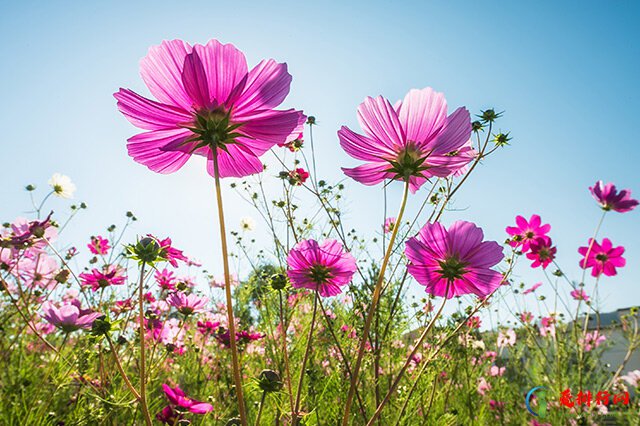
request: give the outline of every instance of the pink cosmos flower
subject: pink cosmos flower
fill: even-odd
[[[589,301],[589,297],[583,289],[575,289],[570,292],[570,294],[574,300],[585,301],[585,302]]]
[[[515,345],[516,341],[516,334],[513,329],[509,329],[505,331],[502,331],[498,334],[497,343],[498,348],[510,347]]]
[[[326,240],[321,244],[314,240],[310,239],[301,241],[290,250],[287,259],[288,270],[287,274],[294,288],[305,288],[318,291],[322,297],[334,296],[342,292],[341,287],[347,285],[351,280],[357,268],[355,259],[349,252],[345,251],[343,245],[337,241],[332,239]]]
[[[160,270],[156,270],[154,277],[157,283],[161,289],[170,291],[175,290],[176,278],[173,272],[170,271],[166,268]]]
[[[632,370],[634,371],[630,371],[625,375],[624,375],[619,378],[627,382],[631,387],[635,388],[639,387],[640,381],[640,370]]]
[[[535,241],[538,238],[548,238],[546,234],[550,231],[551,226],[547,224],[542,225],[540,216],[534,213],[528,221],[522,216],[518,215],[515,220],[517,226],[513,227],[510,226],[506,228],[506,231],[511,237],[509,245],[513,247],[521,247],[520,250],[524,253],[528,251],[531,243]]]
[[[214,288],[218,288],[223,289],[225,288],[225,281],[224,276],[219,276],[221,277],[214,277],[210,282],[210,286]],[[230,275],[230,281],[231,287],[234,287],[240,284],[237,274],[233,273],[231,274]]]
[[[178,311],[184,315],[190,315],[196,313],[203,312],[206,308],[208,302],[208,298],[199,296],[193,293],[188,295],[182,292],[176,292],[170,294],[167,298],[167,303],[171,306],[175,307]]]
[[[552,242],[550,238],[547,237],[543,238],[541,237],[529,243],[530,252],[526,254],[527,259],[533,260],[531,267],[535,268],[541,265],[544,270],[555,258],[557,248],[552,246]]]
[[[584,339],[581,339],[580,342],[584,347],[584,351],[588,352],[598,347],[602,343],[606,340],[606,336],[601,334],[600,334],[598,330],[594,330],[594,331],[590,333],[586,333]]]
[[[436,296],[452,297],[472,293],[480,297],[485,297],[494,291],[501,283],[503,278],[501,273],[491,269],[503,259],[503,249],[495,241],[482,241],[484,237],[483,231],[471,222],[457,221],[447,229],[439,223],[427,223],[419,232],[417,236],[409,239],[406,243],[405,253],[410,262],[408,269],[409,273],[421,284],[426,286],[426,292]],[[444,294],[448,285],[448,294]]]
[[[184,415],[181,413],[175,410],[169,405],[165,406],[161,412],[156,414],[156,419],[162,423],[169,425],[176,425],[180,424],[184,419]]]
[[[88,309],[82,309],[80,301],[76,299],[57,307],[47,300],[43,305],[43,318],[66,333],[69,333],[79,329],[90,329],[93,323],[98,317],[103,315],[98,312],[94,312]]]
[[[638,200],[631,198],[631,191],[627,189],[618,192],[615,185],[611,183],[605,185],[600,179],[593,187],[589,187],[590,192],[597,202],[601,205],[602,209],[606,211],[613,210],[621,213],[631,211],[639,204]]]
[[[491,391],[491,386],[486,380],[483,376],[478,379],[477,390],[479,394],[484,396],[490,389]]]
[[[533,285],[529,288],[523,291],[523,295],[529,294],[533,292],[539,288],[541,285],[542,287],[542,282],[540,282]]]
[[[112,285],[123,285],[127,277],[124,274],[124,269],[116,265],[105,265],[102,270],[93,268],[90,273],[81,273],[79,276],[82,285],[91,287],[94,292]]]
[[[193,153],[207,158],[207,171],[214,176],[214,155],[217,155],[220,177],[241,177],[261,172],[263,167],[259,157],[275,145],[286,142],[302,131],[305,119],[301,111],[291,109],[285,111],[275,110],[287,96],[292,77],[287,71],[287,65],[277,63],[273,60],[264,60],[249,71],[244,54],[231,44],[222,44],[214,39],[203,45],[192,45],[180,40],[171,40],[150,48],[148,55],[141,62],[141,75],[146,85],[159,102],[145,98],[127,89],[121,89],[114,95],[119,109],[132,124],[147,131],[134,136],[128,140],[128,153],[134,160],[159,173],[172,173],[181,168]]]
[[[177,261],[189,262],[189,260],[183,253],[181,250],[179,250],[172,246],[172,239],[168,237],[162,240],[158,240],[158,243],[161,249],[161,257],[165,259],[174,267],[178,267]]]
[[[205,321],[198,321],[197,324],[197,328],[200,333],[205,336],[209,336],[215,334],[219,328],[220,326],[220,322],[218,321],[212,322],[214,321],[207,320]]]
[[[541,318],[540,333],[541,337],[545,337],[548,335],[552,337],[556,336],[555,335],[555,325],[556,321],[554,317],[552,316],[548,316],[550,317],[545,317]]]
[[[304,142],[303,137],[303,133],[301,132],[295,137],[290,137],[291,140],[289,140],[286,142],[276,144],[280,147],[287,147],[290,152],[295,152],[301,149],[303,145]]]
[[[302,168],[297,168],[294,170],[290,171],[288,175],[289,183],[293,185],[299,186],[305,183],[306,181],[309,177],[309,173]]]
[[[482,322],[480,318],[477,316],[473,316],[469,318],[466,324],[468,328],[480,328]]]
[[[531,312],[527,311],[522,311],[524,312],[520,313],[520,320],[524,323],[530,323],[533,319],[533,315]]]
[[[624,267],[627,261],[622,256],[625,250],[623,246],[619,246],[614,248],[611,242],[608,238],[604,238],[601,244],[590,238],[587,247],[579,247],[578,252],[585,257],[578,263],[582,269],[592,268],[591,275],[597,277],[604,273],[607,276],[615,276],[617,273],[616,267]]]
[[[376,98],[367,97],[358,108],[358,120],[365,135],[357,134],[344,125],[338,132],[341,146],[351,157],[367,162],[355,168],[342,168],[346,175],[365,185],[375,185],[386,179],[409,180],[411,192],[415,193],[428,178],[450,176],[473,159],[476,153],[469,144],[471,132],[470,113],[462,106],[447,117],[447,104],[443,94],[436,92],[430,87],[421,90],[413,89],[405,96],[404,100],[392,106],[388,100],[380,96]]]
[[[181,390],[179,386],[172,388],[166,384],[161,384],[165,395],[171,404],[178,408],[186,409],[188,411],[195,414],[205,414],[210,412],[213,410],[213,406],[208,403],[197,401],[189,397]]]
[[[505,367],[498,367],[497,365],[493,365],[492,367],[491,365],[489,372],[490,376],[496,377],[497,376],[502,376],[504,373],[506,369]]]
[[[97,255],[105,255],[111,247],[108,240],[100,236],[92,236],[91,241],[87,246],[92,254]]]
[[[396,225],[397,220],[398,219],[394,217],[390,217],[385,220],[383,227],[383,231],[386,235],[386,233],[391,233]]]

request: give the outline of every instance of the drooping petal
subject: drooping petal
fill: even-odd
[[[377,140],[394,152],[398,152],[398,148],[405,146],[405,136],[396,112],[387,100],[380,96],[376,98],[367,97],[359,106],[357,112],[359,123],[368,136]]]
[[[182,72],[186,55],[192,51],[192,47],[187,43],[181,40],[173,40],[169,41],[163,41],[160,45],[151,47],[147,55],[140,61],[140,69],[141,75],[147,86],[151,92],[160,102],[180,107],[185,110],[190,110],[193,104],[193,100],[189,97],[182,83]]]
[[[245,55],[232,44],[223,44],[214,39],[209,41],[206,45],[195,45],[194,49],[198,54],[206,71],[209,91],[212,100],[219,104],[223,104],[228,100],[229,96],[239,83],[243,81],[248,72],[248,68]]]
[[[127,149],[130,156],[137,162],[146,166],[152,171],[165,174],[172,173],[178,170],[186,163],[190,156],[189,150],[190,144],[182,145],[186,140],[192,136],[191,131],[184,129],[172,129],[170,130],[158,130],[142,133],[134,136],[128,139]]]
[[[447,121],[447,105],[444,94],[435,91],[429,87],[421,90],[413,89],[407,93],[398,110],[398,116],[406,135],[406,139],[418,143],[419,146],[425,146],[436,136]]]
[[[365,185],[375,185],[385,180],[393,177],[392,173],[386,172],[389,167],[389,163],[385,162],[378,162],[376,163],[368,163],[352,168],[342,168],[343,172],[348,176]]]
[[[272,109],[278,107],[284,100],[289,92],[292,77],[287,70],[287,64],[283,63],[278,63],[272,59],[262,61],[249,72],[247,80],[242,93],[234,102],[234,114],[238,116],[243,116],[262,109]]]
[[[252,153],[247,149],[242,149],[242,147],[234,144],[226,144],[227,153],[223,149],[218,149],[218,165],[220,178],[233,177],[242,177],[258,173],[264,170],[262,163],[257,156]],[[210,175],[215,177],[213,157],[213,153],[209,151],[207,163],[207,170]]]
[[[248,146],[256,156],[260,156],[277,144],[281,144],[287,142],[294,135],[298,135],[303,129],[306,118],[302,112],[294,109],[290,109],[285,111],[275,110],[268,110],[260,112],[248,118],[239,118],[234,115],[234,120],[248,120],[237,130],[241,133],[247,136],[247,138],[238,137],[238,142],[243,145]]]
[[[178,124],[187,122],[191,119],[191,115],[182,109],[171,105],[164,104],[145,98],[130,90],[122,88],[113,95],[117,100],[117,106],[121,113],[135,126],[147,130],[154,130],[175,128]]]

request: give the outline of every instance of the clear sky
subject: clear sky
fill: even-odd
[[[551,235],[558,246],[560,263],[577,278],[578,245],[585,245],[601,214],[586,189],[598,179],[614,182],[640,196],[640,144],[635,133],[640,105],[640,3],[631,1],[531,2],[424,1],[248,2],[183,1],[41,2],[0,0],[0,124],[2,128],[0,214],[2,221],[12,220],[30,207],[23,185],[33,182],[42,188],[54,171],[70,175],[78,187],[76,198],[90,205],[66,238],[77,242],[113,223],[122,223],[124,211],[132,209],[141,220],[133,231],[172,235],[176,245],[204,262],[212,271],[221,272],[213,198],[213,181],[206,176],[203,161],[192,161],[176,175],[158,175],[133,162],[126,154],[125,139],[137,132],[116,110],[112,93],[122,86],[149,95],[138,73],[138,62],[150,46],[174,37],[201,44],[214,37],[243,49],[251,65],[268,56],[287,63],[294,79],[287,103],[317,117],[316,140],[320,173],[332,179],[340,178],[339,166],[357,164],[339,149],[336,131],[343,123],[358,129],[355,109],[365,96],[381,94],[394,101],[411,89],[431,86],[446,94],[450,107],[465,105],[472,111],[493,107],[506,112],[499,129],[512,131],[513,144],[488,160],[458,195],[455,206],[465,210],[451,213],[444,220],[471,219],[485,229],[486,237],[502,241],[515,215],[538,213],[553,226]],[[640,210],[625,214],[609,214],[601,234],[626,247],[627,265],[616,278],[603,278],[601,288],[605,310],[640,304]],[[370,234],[380,227],[380,215],[360,217],[357,213],[381,207],[381,190],[349,182],[352,207],[345,221]],[[239,216],[255,215],[230,194],[228,203],[231,228]],[[529,283],[545,279],[539,271],[530,271],[523,262],[517,273]],[[390,189],[391,206],[398,202],[400,184]],[[421,193],[410,201],[418,206]]]

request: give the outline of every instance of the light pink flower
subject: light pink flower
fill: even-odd
[[[595,199],[605,211],[613,210],[619,212],[627,212],[632,210],[639,204],[638,200],[631,198],[631,191],[627,189],[618,192],[614,184],[610,183],[605,185],[600,179],[593,187],[588,188]]]
[[[507,227],[506,231],[511,237],[508,244],[514,247],[520,247],[520,250],[524,253],[528,251],[530,247],[530,244],[538,238],[548,238],[546,234],[550,231],[551,227],[549,224],[542,225],[541,219],[539,215],[533,214],[528,221],[522,216],[516,216],[516,227]]]
[[[557,251],[556,247],[552,247],[552,242],[550,238],[537,238],[537,239],[529,243],[530,252],[526,254],[527,258],[533,261],[531,267],[535,268],[540,266],[544,269],[554,260]]]
[[[383,231],[386,235],[386,233],[391,233],[396,225],[397,220],[398,219],[394,217],[390,217],[385,220],[383,227]]]
[[[630,371],[625,375],[624,375],[619,378],[627,382],[631,387],[635,388],[639,387],[640,381],[640,370],[632,370],[634,371]]]
[[[509,330],[502,331],[498,334],[497,343],[498,348],[510,347],[515,345],[516,341],[516,332],[512,329],[507,329]]]
[[[153,274],[157,284],[159,285],[161,289],[166,290],[175,290],[176,281],[176,277],[172,271],[170,271],[166,268],[160,270],[155,270],[157,271]]]
[[[531,287],[523,291],[523,295],[529,294],[533,292],[539,288],[541,285],[542,287],[542,282],[540,282],[533,284]]]
[[[410,262],[408,269],[409,273],[421,284],[426,286],[426,292],[436,296],[452,297],[472,293],[480,297],[485,297],[495,290],[502,282],[502,274],[492,269],[496,265],[503,259],[503,249],[494,241],[482,241],[484,237],[483,231],[473,223],[461,221],[457,221],[447,229],[439,223],[427,223],[419,232],[417,236],[409,239],[406,243],[405,253]],[[446,284],[450,283],[448,292],[445,296]]]
[[[494,365],[490,367],[490,369],[489,374],[494,377],[503,375],[506,369],[505,367],[499,367],[495,365]]]
[[[619,246],[614,248],[611,242],[608,238],[604,238],[601,244],[590,238],[587,247],[579,247],[578,252],[585,257],[579,263],[582,269],[592,268],[591,275],[597,277],[603,274],[607,276],[615,276],[617,273],[616,267],[624,267],[627,261],[622,256],[625,250],[623,246]]]
[[[491,390],[491,386],[486,380],[484,377],[480,377],[478,380],[477,386],[477,390],[479,394],[484,396],[487,392]]]
[[[602,343],[606,340],[606,335],[600,334],[598,330],[594,330],[593,332],[585,334],[584,338],[579,341],[584,347],[584,351],[588,352],[598,347]]]
[[[212,404],[197,401],[187,396],[186,395],[179,386],[173,388],[163,383],[162,387],[165,395],[171,404],[195,414],[205,414],[213,410]]]
[[[522,311],[524,312],[520,313],[520,320],[524,323],[530,323],[533,319],[533,315],[531,312],[527,311]]]
[[[551,317],[545,317],[541,318],[540,333],[541,337],[545,337],[548,335],[552,337],[555,337],[555,325],[556,321],[554,317],[550,316]]]
[[[411,192],[416,192],[428,178],[450,176],[473,159],[476,153],[468,143],[471,135],[471,125],[469,113],[463,106],[447,117],[447,105],[443,94],[436,92],[429,87],[421,90],[413,89],[405,97],[403,101],[392,106],[388,100],[380,96],[376,98],[367,97],[358,108],[358,120],[365,135],[357,134],[344,125],[338,132],[341,146],[351,157],[367,162],[355,168],[342,168],[346,175],[365,185],[375,185],[386,179],[409,180]]]
[[[241,177],[263,171],[263,166],[259,157],[277,144],[286,142],[302,131],[305,118],[300,110],[275,110],[287,97],[291,80],[286,64],[280,64],[271,59],[264,60],[249,71],[244,54],[232,45],[212,40],[205,45],[192,45],[180,40],[172,40],[153,47],[141,62],[141,75],[149,90],[160,102],[153,101],[122,87],[115,95],[119,109],[132,124],[147,131],[134,136],[128,140],[128,153],[134,160],[159,173],[172,173],[181,168],[193,153],[207,158],[207,171],[214,176],[214,149],[218,159],[220,177]]]
[[[589,302],[589,297],[583,289],[575,289],[570,292],[570,294],[574,300],[578,300],[587,302],[588,300]]]
[[[103,315],[98,312],[94,312],[88,309],[82,309],[80,301],[76,299],[57,307],[52,303],[48,301],[43,304],[43,318],[53,325],[59,328],[66,333],[72,332],[79,329],[90,329],[93,323],[98,317]]]
[[[108,240],[100,236],[92,236],[91,241],[87,246],[92,254],[97,255],[105,255],[111,247]]]
[[[93,268],[90,273],[81,273],[79,276],[82,285],[91,287],[94,292],[112,285],[121,285],[125,283],[126,277],[124,274],[124,269],[116,265],[105,265],[102,270]]]
[[[355,259],[349,252],[345,251],[343,245],[334,239],[325,240],[321,244],[314,240],[310,239],[301,241],[290,250],[287,259],[288,270],[287,274],[294,288],[305,288],[318,291],[322,297],[334,296],[342,292],[341,288],[350,282],[357,268]]]
[[[199,296],[192,293],[188,295],[182,292],[173,292],[167,298],[167,303],[171,306],[175,307],[179,312],[185,315],[190,315],[196,313],[203,312],[206,308],[208,302],[208,298]]]

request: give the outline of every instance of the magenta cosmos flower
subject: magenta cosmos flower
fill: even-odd
[[[259,157],[275,145],[295,139],[303,129],[305,118],[301,111],[291,109],[283,111],[274,109],[283,102],[289,92],[291,77],[285,64],[280,64],[271,59],[262,61],[249,71],[244,54],[231,44],[222,44],[214,39],[203,45],[192,45],[180,40],[171,40],[151,48],[140,64],[142,78],[152,94],[159,102],[145,98],[127,89],[120,89],[115,95],[119,109],[132,124],[147,131],[134,136],[128,140],[128,153],[134,160],[159,173],[172,173],[181,168],[193,153],[206,157],[208,174],[214,175],[214,150],[218,159],[220,177],[240,177],[261,172],[263,167]]]
[[[531,242],[535,241],[538,238],[548,238],[546,234],[550,231],[551,226],[547,224],[542,225],[540,216],[534,213],[528,221],[522,216],[518,215],[515,220],[516,222],[516,227],[507,227],[506,231],[511,237],[509,245],[513,247],[522,247],[520,249],[523,253],[529,250]]]
[[[557,248],[553,246],[550,238],[546,237],[540,237],[529,243],[530,252],[526,254],[527,258],[533,261],[530,267],[535,268],[541,266],[544,270],[555,258]]]
[[[287,274],[294,288],[306,288],[318,291],[322,297],[334,296],[342,292],[341,287],[349,283],[357,268],[355,258],[349,253],[345,251],[341,243],[332,239],[326,240],[321,244],[314,240],[302,240],[290,250],[287,259],[288,268]]]
[[[598,181],[593,187],[588,187],[592,195],[605,211],[613,210],[621,213],[630,211],[636,207],[639,203],[638,200],[631,198],[631,191],[627,189],[618,192],[615,185],[611,183],[604,184],[602,181]]]
[[[212,411],[213,407],[211,404],[197,401],[186,396],[183,390],[178,386],[172,388],[165,384],[161,384],[165,395],[171,404],[179,408],[185,409],[190,412],[196,414],[205,414]]]
[[[111,247],[108,240],[103,238],[102,236],[91,236],[91,242],[87,246],[92,254],[97,255],[105,255]]]
[[[590,238],[587,247],[579,247],[578,252],[584,257],[579,264],[582,269],[592,268],[591,275],[597,277],[604,273],[607,276],[615,276],[617,273],[616,267],[624,267],[627,261],[622,256],[625,250],[623,246],[614,247],[608,238],[604,238],[601,244]]]
[[[79,329],[90,329],[94,321],[102,315],[101,313],[81,308],[80,300],[74,299],[69,302],[57,307],[49,301],[45,302],[43,306],[43,318],[66,333],[69,333]]]
[[[491,293],[502,283],[503,277],[501,273],[491,269],[503,259],[503,248],[494,241],[483,241],[484,235],[482,230],[471,222],[457,221],[447,229],[439,223],[427,223],[419,232],[417,236],[409,239],[406,243],[405,253],[410,262],[408,269],[409,273],[421,284],[426,286],[426,292],[436,296],[452,297],[472,293],[480,297],[485,297]],[[448,285],[449,291],[445,293]]]
[[[90,273],[83,273],[79,275],[82,285],[91,287],[94,292],[112,285],[123,285],[127,277],[124,274],[124,269],[116,265],[107,265],[101,270],[93,268]]]
[[[184,315],[189,315],[196,313],[203,312],[206,308],[208,302],[208,298],[199,296],[193,293],[188,295],[182,292],[176,292],[169,295],[166,300],[169,305],[175,307],[178,311]]]
[[[443,94],[436,92],[429,87],[421,90],[413,89],[405,96],[404,100],[392,106],[388,100],[380,96],[376,98],[367,97],[357,110],[359,123],[365,134],[361,136],[344,126],[338,132],[341,146],[351,157],[367,162],[355,168],[342,168],[346,175],[365,185],[375,185],[386,179],[409,180],[411,192],[416,192],[428,178],[450,176],[471,161],[476,153],[470,146],[471,125],[469,112],[462,106],[447,117],[447,104]]]

